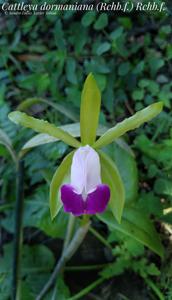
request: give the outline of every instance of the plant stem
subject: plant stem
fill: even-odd
[[[45,286],[43,288],[39,295],[37,296],[36,300],[41,300],[43,297],[49,290],[54,283],[58,275],[62,270],[68,260],[70,260],[70,259],[77,250],[81,244],[85,237],[88,231],[90,224],[88,221],[87,223],[80,227],[75,234],[72,240],[64,250],[61,257],[57,263],[54,270]]]
[[[106,264],[91,265],[84,266],[86,265],[80,266],[66,266],[65,269],[67,271],[75,271],[73,272],[78,271],[87,271],[94,270],[98,270],[102,268],[106,267],[111,264],[104,263]]]
[[[113,249],[109,242],[99,233],[92,227],[90,227],[89,230],[98,240],[112,251]]]
[[[68,300],[75,300],[79,299],[90,292],[92,290],[99,285],[106,279],[104,278],[100,278],[98,279],[91,284],[89,285],[74,296],[67,299]]]
[[[157,296],[159,300],[164,300],[165,299],[163,295],[159,289],[154,283],[153,281],[147,278],[144,278],[144,279],[147,284],[154,292]]]
[[[22,252],[23,229],[22,226],[23,218],[24,198],[24,162],[25,161],[21,160],[18,165],[17,184],[16,204],[15,211],[15,223],[14,244],[14,253],[13,262],[12,283],[12,298],[13,300],[17,300],[21,299],[20,296],[20,264]]]
[[[63,250],[64,251],[68,245],[70,243],[73,232],[73,230],[75,222],[75,218],[71,213],[69,216],[69,220],[68,222],[66,236],[64,241]]]

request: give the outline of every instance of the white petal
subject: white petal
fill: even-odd
[[[87,154],[86,163],[86,174],[87,178],[86,179],[86,183],[85,187],[86,193],[90,193],[94,191],[96,189],[97,185],[101,184],[101,178],[100,171],[101,173],[100,166],[100,161],[99,157],[97,153],[93,148],[89,147],[88,156]]]
[[[97,185],[101,183],[100,168],[100,162],[99,157],[97,153],[94,149],[87,145],[88,146],[81,147],[75,152],[72,163],[71,170],[71,183],[74,187],[77,193],[82,194],[87,194],[95,190],[97,186]]]

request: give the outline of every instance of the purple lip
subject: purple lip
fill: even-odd
[[[96,190],[88,194],[86,200],[83,200],[83,198],[81,194],[77,194],[74,190],[73,186],[68,184],[66,184],[61,187],[61,199],[63,203],[64,207],[64,211],[69,213],[69,212],[76,216],[79,216],[85,214],[90,214],[90,215],[104,212],[107,206],[108,202],[110,198],[110,190],[108,186],[104,184],[98,184]]]

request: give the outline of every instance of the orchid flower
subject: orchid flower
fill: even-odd
[[[54,174],[50,187],[50,210],[52,218],[56,216],[63,205],[64,211],[79,216],[85,214],[95,214],[104,212],[108,204],[108,206],[119,223],[120,222],[124,205],[125,195],[125,191],[123,183],[115,163],[103,152],[98,149],[108,145],[127,132],[136,128],[153,118],[161,112],[162,108],[162,102],[155,103],[142,110],[103,133],[96,141],[96,139],[99,134],[98,129],[98,124],[101,101],[101,95],[96,82],[92,74],[89,74],[85,82],[81,97],[80,124],[75,124],[58,127],[45,121],[31,117],[19,111],[16,111],[9,114],[10,120],[25,127],[31,128],[40,133],[24,145],[22,154],[29,149],[48,142],[56,142],[60,140],[77,149],[75,152],[73,151],[66,156]],[[73,126],[77,126],[77,130],[73,131]],[[75,138],[81,136],[81,141]]]
[[[101,177],[100,161],[99,156],[95,150],[88,145],[79,148],[75,153],[73,157],[71,168],[71,184],[66,184],[62,185],[61,190],[61,199],[63,203],[65,212],[70,212],[77,216],[84,214],[91,214],[102,213],[105,209],[107,205],[110,198],[110,189],[108,185],[102,184]]]

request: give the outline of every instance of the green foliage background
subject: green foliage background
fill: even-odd
[[[170,209],[172,197],[172,134],[171,130],[172,118],[171,110],[172,96],[171,82],[172,42],[171,16],[170,7],[166,13],[150,12],[133,12],[127,15],[120,12],[79,12],[69,11],[59,12],[55,15],[37,16],[0,16],[0,127],[8,136],[16,152],[20,150],[24,143],[35,134],[31,131],[17,127],[7,119],[7,113],[17,107],[37,116],[59,125],[75,122],[79,120],[80,97],[83,83],[88,73],[93,72],[102,93],[102,108],[100,120],[102,125],[110,126],[148,105],[157,101],[164,101],[164,111],[149,124],[125,136],[125,142],[121,140],[106,149],[106,150],[116,162],[124,182],[127,193],[126,206],[133,205],[142,212],[142,217],[149,216],[156,221],[157,228],[165,245],[165,257],[162,262],[136,241],[122,233],[110,229],[108,235],[106,230],[97,219],[94,220],[96,229],[100,230],[112,246],[114,258],[112,265],[103,269],[100,275],[107,279],[123,274],[126,269],[137,274],[141,279],[142,290],[147,289],[139,299],[162,299],[171,300],[172,290],[170,282],[172,278],[172,269],[170,243],[172,217],[171,213],[163,215],[163,209]],[[25,161],[26,172],[25,177],[25,199],[24,222],[25,229],[22,273],[23,271],[22,300],[34,299],[49,276],[55,260],[59,256],[60,247],[51,246],[50,240],[57,244],[64,237],[68,216],[63,212],[51,223],[48,204],[48,189],[53,173],[69,149],[66,145],[53,143],[36,148],[27,154]],[[15,196],[15,166],[7,149],[0,143],[0,184],[1,242],[3,258],[0,259],[0,299],[4,300],[9,299],[10,289],[10,278],[9,269],[11,262]],[[70,293],[61,277],[55,286],[63,299],[68,299]],[[125,291],[125,285],[122,295],[134,300],[134,295]],[[164,299],[157,295],[161,289]],[[81,287],[79,286],[71,292],[77,292]],[[33,97],[33,101],[24,101]],[[115,291],[115,298],[120,291]],[[46,297],[51,300],[51,293]],[[105,294],[104,299],[110,299]],[[89,241],[85,244],[89,247]]]

